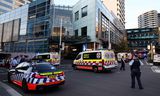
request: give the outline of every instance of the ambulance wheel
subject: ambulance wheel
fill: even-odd
[[[25,79],[23,79],[22,84],[22,88],[25,93],[29,92],[28,91],[28,88],[27,83]]]
[[[8,78],[8,83],[11,83],[11,79],[9,71],[7,77],[8,77],[7,80]]]
[[[93,69],[94,72],[97,73],[98,73],[98,67],[94,66]]]

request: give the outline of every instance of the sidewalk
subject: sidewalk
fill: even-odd
[[[12,88],[6,84],[1,82],[0,83],[0,88],[1,92],[0,90],[0,96],[23,96],[20,94]]]
[[[4,79],[5,78],[0,78],[0,96],[23,96],[20,94],[12,88],[6,84],[2,82]],[[3,77],[7,75],[7,71],[8,69],[1,67],[0,68],[0,77]]]
[[[7,89],[4,89],[0,84],[0,96],[13,96],[9,94],[6,90]]]

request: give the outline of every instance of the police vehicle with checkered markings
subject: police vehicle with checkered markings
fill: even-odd
[[[64,84],[65,80],[65,76],[63,71],[60,71],[53,66],[52,64],[46,63],[41,63],[32,65],[32,64],[26,62],[22,62],[24,63],[21,63],[14,69],[9,70],[8,75],[8,82],[11,83],[11,82],[18,85],[22,88],[24,92],[28,92],[28,90],[37,90],[42,89],[46,87],[49,87],[56,86]]]

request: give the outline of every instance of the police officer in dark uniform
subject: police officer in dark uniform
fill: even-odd
[[[125,70],[125,65],[124,56],[122,56],[121,61],[121,65],[120,70]]]
[[[140,77],[141,77],[141,75],[140,66],[144,64],[139,60],[137,56],[134,56],[133,61],[132,59],[129,63],[131,71],[131,88],[135,88],[135,79],[136,77],[139,87],[139,89],[143,89],[143,88]]]

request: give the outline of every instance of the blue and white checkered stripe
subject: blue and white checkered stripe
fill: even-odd
[[[25,76],[26,78],[26,74],[21,73],[17,74],[11,75],[11,80],[15,80],[22,81]]]
[[[35,73],[31,73],[29,77],[27,78],[27,82],[33,84],[42,84],[46,83],[59,81],[64,80],[64,76],[56,76],[56,78],[54,79],[46,78],[48,77],[40,79],[32,77],[33,74],[35,74]]]

